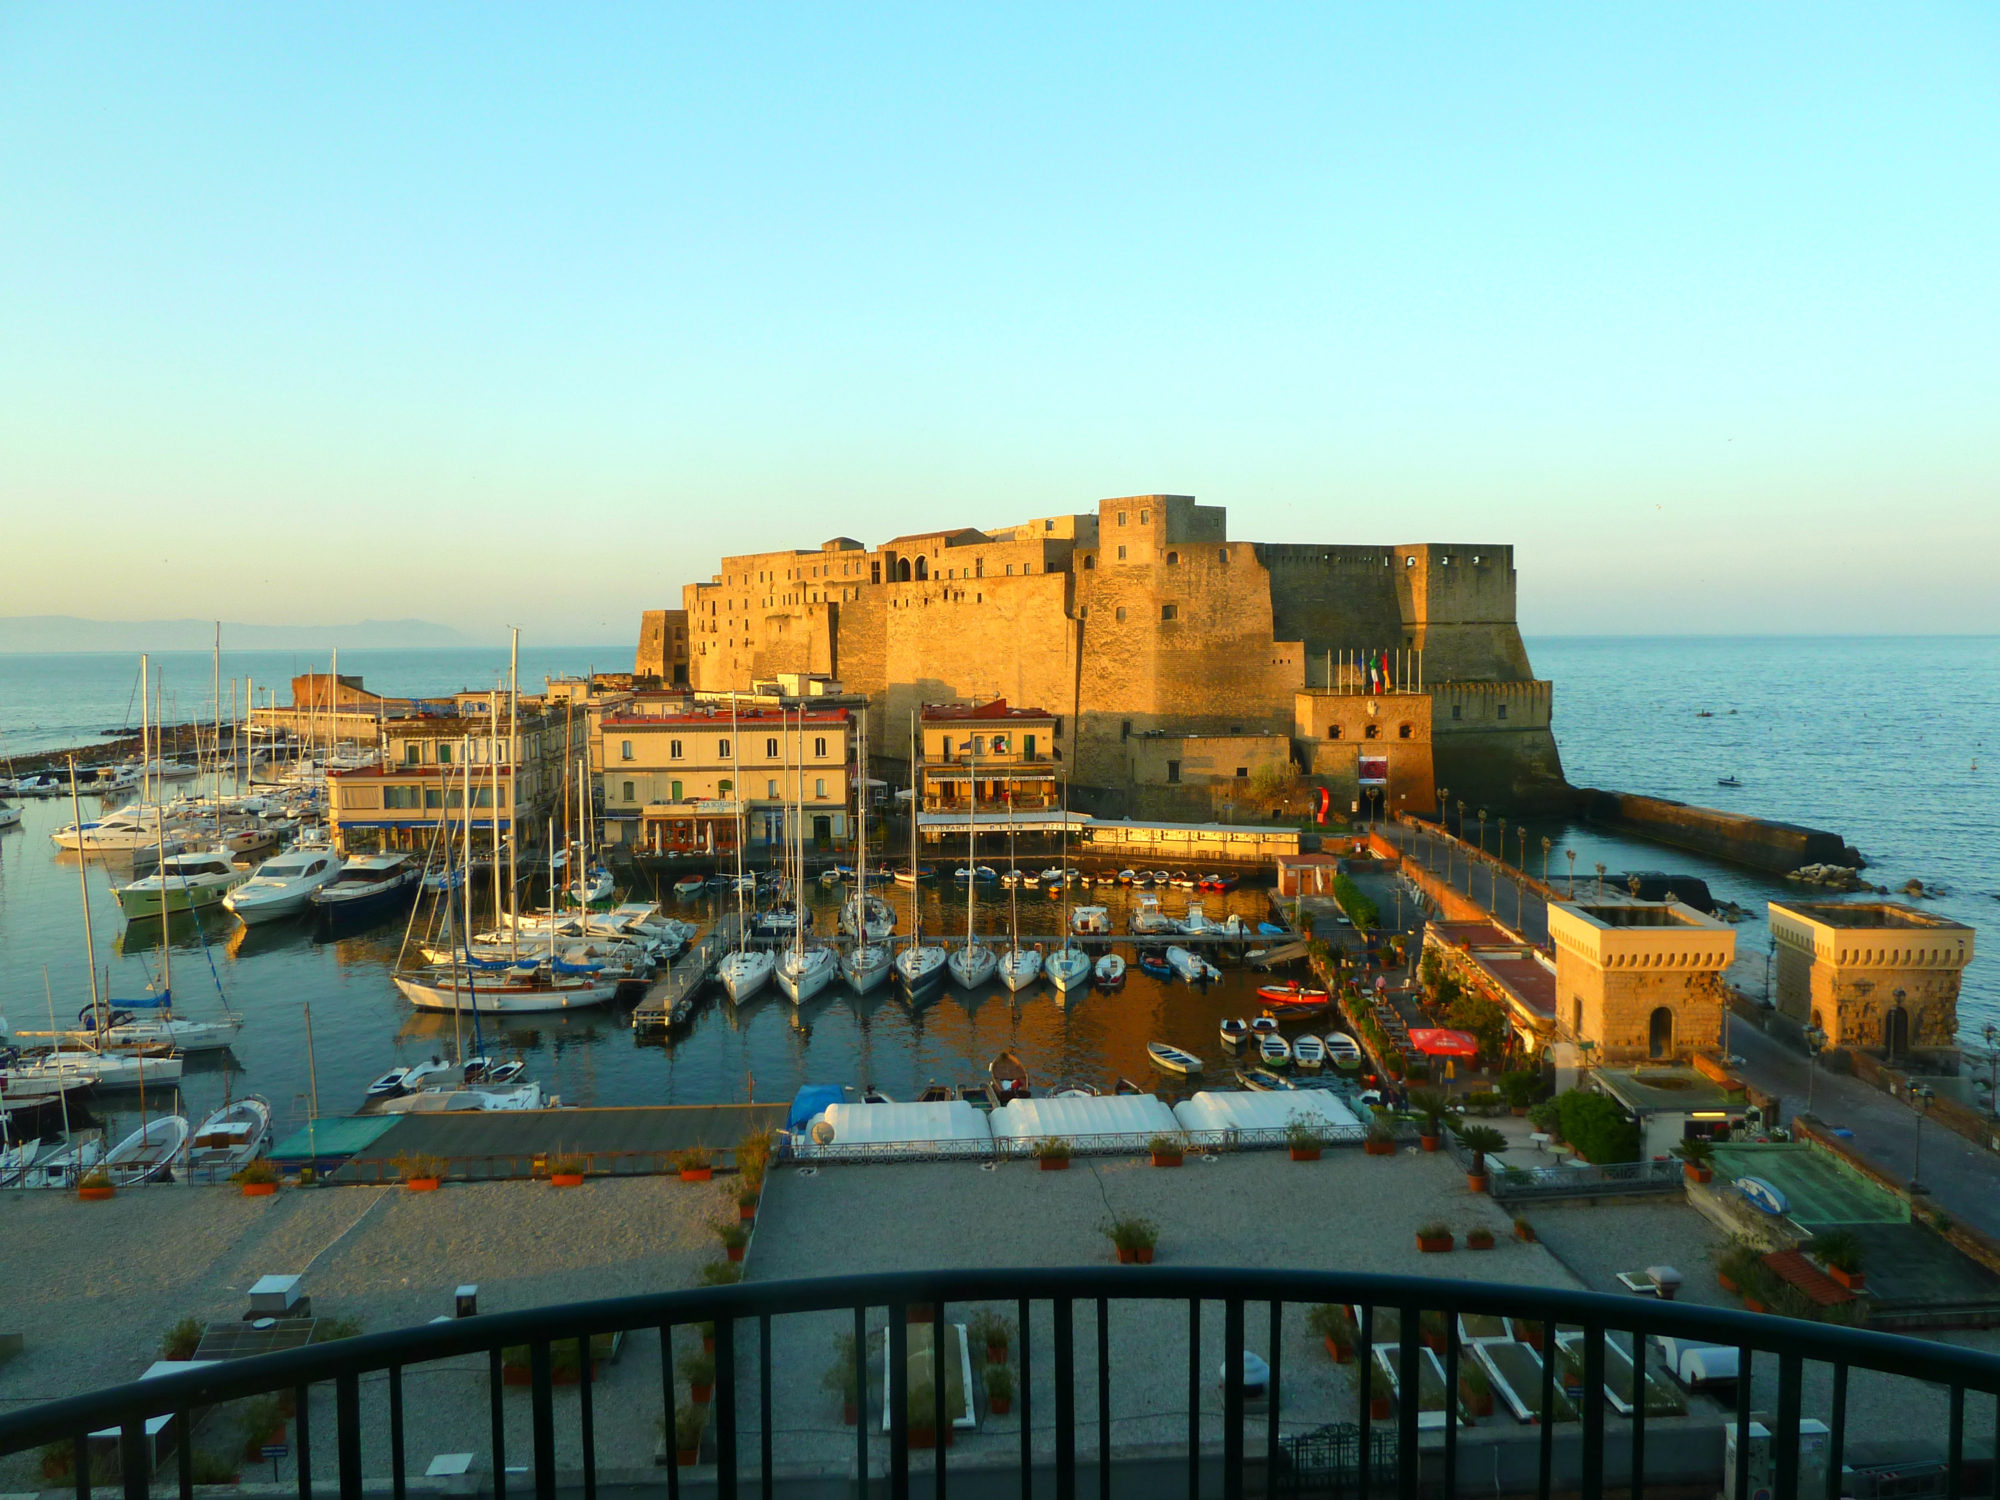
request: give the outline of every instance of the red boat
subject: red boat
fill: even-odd
[[[1325,1008],[1329,1002],[1328,992],[1324,989],[1307,987],[1294,981],[1285,983],[1260,986],[1257,991],[1258,996],[1277,1013],[1296,1012],[1316,1012]]]

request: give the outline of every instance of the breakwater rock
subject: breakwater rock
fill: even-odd
[[[1779,875],[1815,864],[1858,868],[1866,862],[1838,833],[1658,798],[1609,790],[1575,789],[1575,810],[1585,820]]]

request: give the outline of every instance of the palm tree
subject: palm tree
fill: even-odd
[[[1469,1175],[1479,1177],[1486,1176],[1486,1155],[1503,1153],[1509,1145],[1507,1138],[1497,1129],[1483,1125],[1471,1125],[1460,1128],[1457,1132],[1459,1143],[1465,1149],[1473,1153],[1474,1163]]]
[[[1441,1091],[1432,1089],[1411,1090],[1407,1100],[1409,1107],[1423,1118],[1424,1124],[1422,1134],[1434,1138],[1440,1135],[1442,1125],[1450,1112],[1451,1102],[1449,1096]]]

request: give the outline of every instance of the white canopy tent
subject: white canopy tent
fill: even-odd
[[[1249,1146],[1287,1144],[1286,1128],[1298,1120],[1311,1125],[1330,1141],[1355,1142],[1365,1137],[1365,1127],[1341,1098],[1325,1090],[1268,1091],[1201,1091],[1175,1106],[1172,1113],[1194,1144]]]
[[[932,1102],[892,1103],[836,1103],[812,1118],[795,1140],[792,1155],[804,1161],[847,1161],[977,1156],[991,1156],[995,1143],[985,1115],[964,1100]]]
[[[1017,1099],[994,1111],[989,1119],[997,1150],[1016,1155],[1029,1153],[1038,1142],[1056,1138],[1068,1141],[1074,1154],[1142,1152],[1154,1136],[1179,1137],[1181,1128],[1171,1109],[1155,1095],[1146,1094],[1067,1098],[1061,1097]]]

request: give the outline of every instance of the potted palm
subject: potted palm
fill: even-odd
[[[103,1201],[114,1197],[115,1189],[108,1170],[101,1165],[93,1168],[79,1180],[77,1194],[80,1201]]]
[[[1541,1090],[1541,1074],[1534,1070],[1521,1070],[1504,1073],[1498,1081],[1499,1091],[1506,1101],[1511,1113],[1517,1117],[1526,1117]]]
[[[249,1197],[271,1196],[276,1193],[280,1178],[279,1173],[275,1165],[267,1159],[259,1158],[248,1163],[230,1179],[239,1185],[242,1196]]]
[[[1155,1167],[1180,1167],[1184,1160],[1184,1147],[1170,1136],[1156,1135],[1149,1140],[1148,1147],[1151,1163]]]
[[[1457,1131],[1459,1142],[1463,1148],[1473,1153],[1474,1161],[1467,1175],[1468,1188],[1474,1192],[1484,1192],[1489,1184],[1485,1156],[1504,1152],[1508,1145],[1506,1137],[1495,1128],[1485,1125],[1468,1125]]]
[[[1146,1218],[1128,1217],[1114,1220],[1103,1228],[1103,1233],[1113,1242],[1119,1264],[1148,1264],[1152,1262],[1158,1235],[1158,1226]]]
[[[1416,1232],[1417,1247],[1421,1253],[1447,1253],[1453,1250],[1455,1243],[1453,1234],[1448,1225],[1438,1222],[1432,1222],[1418,1228]]]
[[[1373,1156],[1392,1156],[1395,1151],[1395,1138],[1393,1130],[1386,1120],[1378,1115],[1369,1125],[1364,1140],[1364,1152]]]
[[[691,1350],[681,1356],[677,1364],[678,1371],[688,1385],[690,1399],[696,1406],[706,1406],[712,1397],[715,1368],[714,1358],[706,1352]]]
[[[1307,1327],[1309,1332],[1321,1338],[1331,1358],[1338,1364],[1348,1363],[1353,1357],[1356,1335],[1352,1314],[1347,1305],[1322,1303],[1312,1307],[1307,1314]]]
[[[1850,1230],[1838,1229],[1820,1234],[1808,1243],[1807,1250],[1821,1262],[1832,1279],[1850,1290],[1861,1290],[1865,1285],[1862,1244]]]
[[[707,1417],[707,1408],[702,1405],[687,1403],[677,1407],[674,1422],[675,1461],[678,1467],[690,1467],[697,1463]]]
[[[774,1147],[774,1137],[770,1131],[752,1131],[734,1149],[735,1166],[747,1192],[755,1193],[761,1191]]]
[[[694,1146],[674,1154],[674,1161],[681,1181],[689,1183],[709,1182],[712,1177],[713,1153],[707,1146]]]
[[[1409,1106],[1420,1116],[1420,1145],[1425,1152],[1435,1152],[1439,1146],[1445,1121],[1450,1111],[1450,1101],[1442,1092],[1427,1089],[1412,1091],[1409,1096]]]
[[[1316,1124],[1300,1116],[1294,1116],[1285,1127],[1291,1161],[1316,1161],[1320,1159],[1325,1145],[1325,1136]]]
[[[976,1345],[984,1345],[987,1364],[1004,1364],[1008,1357],[1013,1323],[991,1308],[979,1311],[970,1322],[969,1332]]]
[[[1419,1334],[1421,1342],[1431,1350],[1441,1355],[1447,1352],[1449,1340],[1449,1324],[1445,1314],[1438,1310],[1423,1310],[1419,1316]]]
[[[1712,1180],[1713,1172],[1714,1147],[1712,1141],[1704,1137],[1688,1137],[1671,1148],[1673,1154],[1682,1160],[1684,1179],[1692,1183],[1708,1183]]]
[[[1033,1153],[1039,1161],[1040,1169],[1044,1171],[1066,1171],[1070,1164],[1071,1146],[1065,1138],[1049,1138],[1037,1142],[1033,1148]]]
[[[849,1426],[856,1425],[859,1419],[859,1395],[856,1374],[855,1343],[852,1333],[844,1333],[836,1336],[836,1357],[823,1374],[822,1383],[825,1389],[840,1396],[843,1406],[843,1423]]]
[[[256,1397],[245,1405],[241,1420],[241,1431],[244,1439],[242,1452],[245,1460],[261,1459],[263,1446],[284,1444],[286,1434],[286,1422],[277,1400],[271,1396]]]
[[[1512,1320],[1512,1327],[1516,1340],[1527,1345],[1538,1352],[1545,1352],[1546,1333],[1544,1323],[1539,1320],[1517,1319]]]
[[[740,1264],[726,1260],[714,1261],[705,1264],[699,1273],[700,1283],[706,1286],[722,1286],[735,1284],[741,1280],[742,1272]]]
[[[744,1260],[749,1234],[747,1227],[740,1220],[716,1225],[716,1231],[724,1246],[727,1260],[731,1262],[740,1262]]]
[[[1014,1381],[1011,1369],[1006,1364],[991,1364],[986,1367],[984,1378],[989,1412],[994,1415],[1007,1415],[1011,1410],[1011,1404],[1014,1391]]]
[[[549,1163],[549,1180],[554,1187],[573,1187],[582,1185],[588,1166],[586,1157],[572,1156],[557,1156]]]
[[[1466,1236],[1466,1245],[1469,1251],[1489,1251],[1495,1247],[1495,1238],[1491,1230],[1482,1226],[1471,1229]]]

